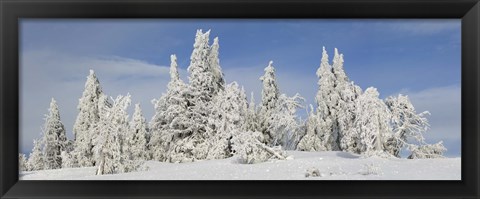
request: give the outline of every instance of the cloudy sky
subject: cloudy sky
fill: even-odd
[[[460,44],[460,20],[288,20],[282,19],[262,20],[158,19],[126,20],[20,19],[20,152],[29,154],[33,139],[40,137],[42,125],[52,97],[56,99],[59,106],[62,121],[67,129],[67,137],[72,138],[72,128],[78,111],[77,106],[89,69],[94,69],[104,91],[111,96],[132,94],[132,105],[139,102],[148,121],[153,115],[152,99],[160,97],[169,81],[168,69],[171,54],[176,54],[182,79],[187,80],[187,69],[196,29],[211,30],[211,40],[218,35],[220,43],[220,61],[227,82],[236,81],[243,85],[248,93],[253,92],[258,104],[260,99],[261,83],[259,79],[269,61],[273,59],[280,91],[292,95],[298,92],[306,99],[306,104],[315,104],[314,99],[318,87],[315,73],[319,65],[324,45],[332,58],[334,47],[344,54],[346,72],[349,78],[364,89],[372,86],[378,88],[382,99],[400,93],[408,95],[418,112],[429,111],[431,128],[426,134],[427,142],[433,143],[442,140],[447,148],[446,156],[457,157],[461,155],[460,100],[461,79]]]

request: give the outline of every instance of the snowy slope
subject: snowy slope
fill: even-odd
[[[385,159],[374,157],[365,158],[345,152],[310,152],[288,151],[289,155],[293,155],[293,159],[273,161],[251,165],[237,163],[236,157],[220,160],[209,160],[190,163],[167,163],[152,161],[145,162],[150,170],[130,173],[98,176],[94,175],[96,168],[92,167],[22,172],[20,174],[20,180],[461,180],[461,158],[421,159]],[[307,170],[313,167],[317,168],[321,172],[322,177],[305,177]]]

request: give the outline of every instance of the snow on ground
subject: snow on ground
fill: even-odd
[[[387,159],[375,157],[363,157],[344,152],[311,152],[289,151],[288,155],[294,155],[292,160],[280,160],[251,165],[238,163],[236,157],[220,160],[209,160],[190,163],[168,163],[152,161],[145,162],[149,169],[145,171],[99,176],[95,176],[95,167],[20,172],[20,180],[461,180],[461,158],[421,159]],[[320,173],[320,177],[306,177],[307,170],[311,170],[315,167]]]

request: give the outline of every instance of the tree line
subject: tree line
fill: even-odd
[[[427,118],[428,112],[417,113],[409,98],[403,95],[391,96],[384,100],[380,99],[376,88],[370,87],[364,91],[357,85],[350,81],[343,68],[343,55],[335,49],[332,64],[324,47],[321,62],[316,74],[318,79],[318,91],[315,98],[316,107],[309,105],[308,117],[304,120],[297,115],[297,111],[305,107],[303,98],[298,94],[291,96],[281,93],[276,81],[273,61],[269,63],[260,79],[263,86],[260,105],[256,105],[252,94],[249,102],[244,88],[235,82],[226,84],[219,60],[219,41],[217,36],[211,45],[209,41],[210,32],[197,31],[188,69],[188,84],[179,77],[176,55],[171,55],[170,78],[166,91],[157,99],[152,100],[156,112],[148,124],[139,104],[135,104],[133,116],[130,120],[127,110],[131,103],[131,95],[120,95],[115,98],[107,96],[102,90],[100,83],[92,69],[88,75],[82,96],[77,107],[79,112],[73,127],[73,140],[67,139],[56,101],[52,98],[42,131],[42,137],[34,141],[34,146],[28,158],[23,154],[19,154],[20,170],[36,170],[95,166],[97,175],[128,172],[142,169],[142,162],[148,160],[178,163],[202,160],[230,158],[235,155],[244,163],[257,163],[272,159],[288,159],[286,150],[315,151],[343,151],[370,156],[391,157],[400,157],[400,150],[407,149],[412,153],[407,158],[440,158],[446,149],[441,142],[434,144],[426,144],[423,135],[429,127]]]

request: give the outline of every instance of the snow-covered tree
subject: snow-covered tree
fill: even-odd
[[[204,159],[207,157],[208,149],[208,144],[206,140],[208,136],[213,130],[209,127],[208,123],[212,106],[211,102],[216,92],[215,88],[218,84],[213,80],[215,79],[214,74],[208,60],[210,48],[209,43],[208,45],[210,30],[203,34],[202,30],[198,30],[196,36],[193,51],[190,60],[190,64],[188,68],[189,76],[189,83],[186,95],[187,97],[187,108],[185,122],[188,129],[182,137],[176,141],[172,156],[174,156],[175,162],[193,161],[199,159]]]
[[[19,161],[19,171],[27,171],[28,169],[27,159],[25,154],[21,153],[20,152],[18,157]]]
[[[271,132],[270,127],[273,122],[273,114],[277,105],[280,94],[276,81],[275,76],[275,70],[273,66],[273,61],[270,61],[267,67],[264,69],[265,73],[260,79],[263,85],[262,94],[262,103],[260,107],[258,118],[260,122],[259,129],[263,134],[264,142],[268,145],[272,145],[274,141],[274,132]]]
[[[132,154],[133,160],[144,160],[148,159],[147,147],[146,138],[147,127],[146,122],[139,104],[135,104],[135,108],[133,116],[131,121],[129,130],[125,138],[123,145],[125,150],[129,150]]]
[[[45,123],[43,129],[43,139],[44,143],[43,148],[43,152],[45,164],[45,169],[57,169],[62,167],[62,161],[61,152],[65,150],[67,140],[64,126],[60,118],[60,114],[56,102],[52,97],[50,105],[49,113],[45,118]]]
[[[66,151],[62,151],[61,153],[62,161],[62,168],[72,168],[77,166],[74,157],[73,157],[71,152]]]
[[[408,158],[409,159],[417,159],[436,158],[444,158],[443,154],[447,149],[443,146],[443,142],[441,140],[439,143],[433,144],[417,146],[410,146],[413,148],[409,149],[413,152],[412,153]]]
[[[306,133],[301,138],[298,143],[296,149],[302,151],[325,151],[326,149],[325,145],[324,144],[318,135],[322,135],[318,132],[318,119],[319,119],[315,113],[312,105],[310,105],[310,111],[305,125],[305,129]]]
[[[74,145],[74,141],[72,140],[67,140],[65,146],[65,150],[61,151],[62,163],[62,168],[72,168],[77,166],[75,157],[73,155]]]
[[[167,134],[169,137],[174,136],[171,140],[166,148],[167,149],[166,156],[167,161],[174,162],[185,162],[206,159],[211,146],[208,140],[217,133],[215,123],[211,123],[214,108],[212,102],[214,98],[222,88],[223,76],[218,59],[218,40],[214,42],[214,46],[209,47],[209,37],[210,31],[203,33],[202,30],[198,30],[196,35],[193,52],[190,58],[190,64],[188,68],[189,76],[189,83],[184,96],[187,100],[186,109],[185,113],[182,115],[183,119],[177,118],[172,122],[179,123],[181,120],[182,131],[175,131]]]
[[[97,135],[90,133],[95,132],[90,129],[94,128],[100,119],[99,110],[99,102],[100,98],[103,94],[103,92],[99,82],[93,70],[90,70],[90,73],[85,84],[85,88],[83,92],[82,96],[79,100],[79,103],[77,107],[79,111],[74,125],[73,130],[75,145],[73,154],[79,167],[80,166],[84,167],[89,166],[93,166],[95,162],[94,162],[92,149],[93,147],[92,141]]]
[[[214,90],[215,94],[216,93],[224,89],[225,82],[221,68],[219,58],[219,41],[218,37],[215,37],[212,45],[209,52],[208,58],[208,63],[213,74]]]
[[[209,41],[210,30],[204,33],[200,30],[197,30],[193,51],[190,58],[190,64],[188,68],[189,76],[189,85],[190,93],[192,100],[190,100],[191,106],[195,106],[197,102],[194,100],[199,100],[198,102],[210,101],[213,96],[215,92],[216,82],[214,82],[215,76],[209,62],[209,54],[210,50]]]
[[[356,101],[362,93],[362,89],[351,81],[347,87],[337,89],[343,91],[340,95],[342,100],[338,103],[338,112],[337,116],[339,128],[340,144],[340,149],[343,151],[358,153],[360,153],[358,147],[359,138],[355,128],[354,123],[357,117],[356,113],[357,105]]]
[[[153,100],[155,108],[155,113],[150,123],[151,137],[148,145],[151,151],[152,159],[162,161],[167,161],[171,155],[175,153],[175,147],[177,142],[191,133],[192,126],[191,121],[187,116],[187,106],[188,102],[186,97],[187,89],[187,85],[179,78],[177,60],[176,55],[171,55],[170,77],[170,81],[167,86],[167,92],[158,100]]]
[[[355,101],[361,94],[361,88],[351,82],[345,72],[343,67],[344,63],[343,54],[339,54],[338,49],[335,48],[332,69],[335,79],[335,91],[339,97],[337,103],[334,107],[336,115],[334,117],[338,126],[338,134],[339,148],[344,151],[354,152],[358,152],[356,143],[358,140],[355,133],[354,127],[353,125],[356,117],[355,112]]]
[[[310,117],[317,117],[317,119],[307,119],[307,132],[299,143],[300,146],[296,146],[301,150],[318,150],[322,149],[329,150],[339,150],[339,134],[336,105],[340,99],[339,93],[335,90],[336,78],[333,72],[332,67],[329,63],[328,55],[324,46],[323,48],[322,57],[320,66],[317,71],[316,74],[319,79],[318,84],[319,88],[315,98],[317,105],[317,114],[310,114]],[[307,143],[316,144],[321,146],[308,146]],[[315,133],[316,139],[311,133]],[[317,127],[313,127],[314,123]]]
[[[281,94],[278,99],[277,104],[272,115],[272,122],[270,125],[269,129],[273,138],[273,146],[278,145],[282,146],[284,148],[291,148],[293,141],[301,128],[301,124],[297,115],[296,114],[297,109],[304,108],[303,105],[304,99],[298,93],[292,97],[289,97],[284,94]]]
[[[360,141],[359,146],[361,153],[368,155],[376,154],[385,150],[383,145],[387,138],[391,133],[391,128],[389,124],[391,116],[391,114],[384,102],[378,98],[379,94],[376,88],[368,87],[362,95],[360,95],[357,101],[357,106],[356,113],[357,117],[355,121],[355,129],[359,135]]]
[[[248,109],[248,103],[246,98],[244,88],[240,89],[236,82],[232,82],[226,86],[224,91],[219,92],[213,101],[214,107],[212,117],[210,120],[211,128],[215,130],[212,135],[209,135],[208,141],[211,145],[208,154],[207,159],[223,159],[232,156],[231,151],[231,139],[235,134],[246,130],[246,120]]]
[[[258,130],[259,126],[258,118],[257,109],[255,102],[253,91],[251,94],[250,101],[248,105],[248,111],[246,117],[246,126],[247,131],[252,131],[254,132]]]
[[[44,156],[42,152],[42,140],[34,140],[34,146],[31,153],[30,153],[27,164],[28,168],[28,170],[32,171],[39,170],[43,170],[45,165]]]
[[[398,157],[400,152],[403,147],[407,147],[414,143],[408,143],[411,141],[415,141],[422,145],[426,144],[425,143],[423,135],[429,128],[429,124],[427,119],[425,116],[431,114],[426,111],[418,114],[407,96],[399,94],[398,97],[389,97],[384,101],[392,114],[391,121],[392,128],[393,134],[387,139],[386,147],[391,154]]]
[[[100,111],[100,120],[97,126],[91,130],[98,135],[94,141],[94,156],[97,163],[97,169],[96,174],[98,175],[118,173],[128,172],[137,169],[136,161],[132,160],[131,152],[122,148],[124,135],[125,136],[129,129],[127,109],[131,102],[129,93],[127,96],[117,96],[113,101],[111,108],[101,101],[106,101],[106,96],[101,96],[101,100],[99,105]]]
[[[271,159],[278,159],[283,160],[287,158],[287,155],[285,151],[281,149],[281,146],[270,147],[265,144],[260,140],[264,140],[263,136],[265,135],[260,132],[253,132],[250,131],[246,132],[240,132],[232,138],[232,146],[233,152],[237,157],[240,163],[248,164],[252,164],[264,162]]]

